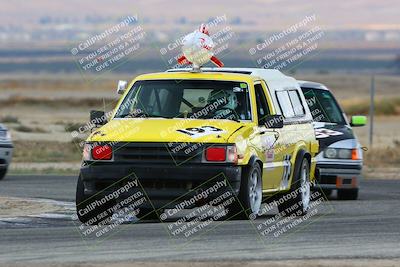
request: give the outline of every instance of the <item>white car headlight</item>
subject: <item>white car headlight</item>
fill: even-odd
[[[11,140],[11,135],[10,131],[6,131],[5,139],[7,140]]]
[[[329,148],[325,150],[324,153],[324,157],[329,158],[337,158],[337,149],[331,148]]]
[[[339,158],[344,159],[351,159],[352,157],[352,150],[350,149],[339,149],[338,156]]]
[[[351,149],[331,148],[327,148],[324,152],[324,156],[325,158],[336,159],[358,159],[357,153],[356,149]]]
[[[8,141],[11,140],[11,136],[10,131],[6,130],[7,129],[4,129],[0,130],[0,140],[4,140]]]

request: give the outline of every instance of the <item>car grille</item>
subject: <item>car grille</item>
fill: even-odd
[[[202,154],[203,149],[200,144],[176,143],[172,144],[164,143],[119,143],[113,146],[114,160],[116,162],[124,162],[147,163],[155,163],[178,164],[190,161],[191,162],[201,162]]]

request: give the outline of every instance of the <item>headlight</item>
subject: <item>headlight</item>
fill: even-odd
[[[10,131],[3,129],[5,130],[0,130],[0,139],[3,140],[7,140],[5,141],[11,140],[11,136]]]
[[[339,158],[344,159],[350,159],[351,157],[352,152],[351,151],[350,149],[339,149],[338,156]]]
[[[327,148],[329,149],[326,149],[324,153],[324,157],[329,158],[337,158],[337,149],[331,148]]]
[[[352,160],[358,159],[358,156],[357,149],[347,149],[331,148],[327,148],[324,152],[324,156],[325,158],[336,159],[354,159]]]
[[[11,140],[11,135],[10,131],[6,131],[5,139],[7,140]]]

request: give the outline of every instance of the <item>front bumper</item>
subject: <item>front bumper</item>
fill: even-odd
[[[13,149],[13,145],[10,143],[0,143],[0,169],[6,169],[11,162]]]
[[[140,188],[150,201],[145,204],[145,207],[166,208],[172,208],[175,204],[183,199],[190,198],[203,191],[218,181],[226,180],[227,189],[237,195],[240,188],[240,184],[242,167],[234,165],[212,164],[185,164],[178,166],[167,164],[141,164],[106,162],[84,162],[81,168],[80,176],[84,184],[85,194],[89,196],[93,195],[100,196],[106,195],[114,191],[119,187],[123,186],[128,180],[138,179]],[[121,195],[124,199],[129,192]],[[218,196],[223,190],[214,193]],[[196,203],[195,206],[201,205],[205,203]],[[214,195],[210,194],[210,198]]]
[[[362,163],[350,164],[345,164],[341,163],[335,164],[329,163],[317,162],[315,175],[317,183],[314,187],[316,189],[320,188],[323,189],[337,189],[358,188],[360,177],[361,179]]]

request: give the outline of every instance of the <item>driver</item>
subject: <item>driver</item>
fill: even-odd
[[[237,119],[236,111],[234,110],[238,107],[238,102],[236,94],[232,91],[224,90],[213,90],[209,95],[207,101],[208,105],[215,107],[212,111],[211,114],[212,112],[214,118],[225,119]]]

